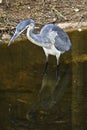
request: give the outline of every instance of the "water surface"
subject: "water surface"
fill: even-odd
[[[20,41],[15,43],[8,47],[6,45],[0,46],[0,129],[3,130],[59,130],[87,130],[87,96],[86,98],[87,93],[86,89],[87,85],[87,44],[86,45],[87,39],[87,32],[85,29],[83,32],[79,32],[75,31],[69,33],[70,38],[73,45],[72,50],[68,52],[63,54],[60,59],[60,65],[59,69],[60,79],[56,79],[56,58],[52,56],[49,57],[48,75],[43,75],[43,72],[45,64],[45,56],[41,48],[30,43],[26,40]]]

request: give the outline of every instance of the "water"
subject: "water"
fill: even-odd
[[[16,42],[9,47],[5,46],[7,45],[0,46],[0,130],[56,130],[87,130],[87,96],[86,98],[87,93],[86,89],[87,85],[87,79],[86,81],[87,73],[87,31],[85,30],[82,32],[76,32],[78,31],[69,32],[70,38],[73,46],[71,51],[63,54],[60,59],[60,80],[56,78],[56,58],[52,56],[49,57],[48,75],[42,75],[43,73],[45,62],[45,57],[42,49],[32,44],[25,40],[23,41]]]

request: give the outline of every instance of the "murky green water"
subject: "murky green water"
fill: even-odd
[[[43,76],[43,71],[45,63],[45,57],[42,49],[32,44],[27,41],[22,41],[15,43],[8,47],[6,45],[0,46],[0,130],[56,130],[86,130],[87,128],[87,88],[87,50],[87,31],[79,32],[74,32],[69,33],[73,46],[72,50],[62,55],[60,59],[60,80],[56,80],[56,58],[50,55],[49,61],[49,65],[48,74]]]

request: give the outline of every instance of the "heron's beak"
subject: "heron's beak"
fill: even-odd
[[[8,44],[8,47],[19,35],[16,31],[13,36],[10,40]]]

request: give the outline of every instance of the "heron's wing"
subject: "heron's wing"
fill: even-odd
[[[40,34],[43,44],[47,45],[49,48],[50,48],[53,43],[54,45],[55,40],[54,42],[56,36],[56,32],[52,30],[52,29],[54,25],[52,24],[47,24],[41,29]]]
[[[48,24],[46,25],[42,28],[40,33],[42,37],[44,43],[45,40],[45,43],[50,45],[54,44],[57,49],[64,52],[64,51],[68,51],[70,49],[71,45],[71,44],[70,40],[68,36],[64,31],[62,31],[64,30],[59,27],[53,24]]]
[[[64,30],[57,26],[54,26],[52,30],[57,33],[56,34],[56,35],[54,44],[57,49],[64,52],[64,51],[68,51],[71,47],[71,43],[69,38],[67,34],[63,31]]]
[[[40,34],[38,34],[38,39],[40,39],[42,41],[40,42],[43,47],[50,48],[51,43],[51,39],[48,37],[50,32],[50,30],[52,30],[49,25],[48,23],[47,25],[43,26],[43,27],[40,32]]]

